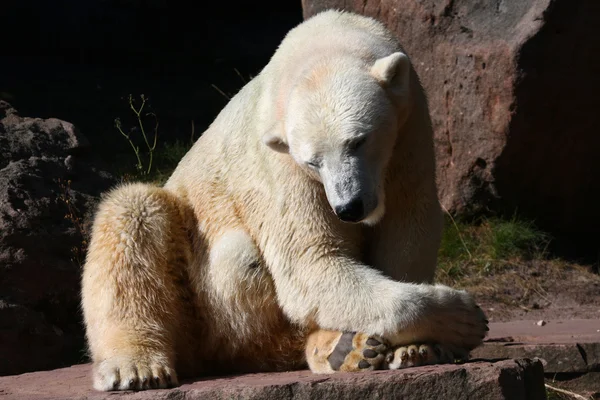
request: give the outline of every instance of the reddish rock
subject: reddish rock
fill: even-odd
[[[493,322],[489,324],[490,329],[486,341],[489,342],[517,342],[533,344],[536,343],[587,344],[600,343],[600,319],[545,319],[545,326],[537,326],[535,320],[519,320],[507,322]]]
[[[475,349],[472,353],[472,358],[491,360],[517,358],[540,358],[544,364],[544,373],[549,374],[581,374],[600,370],[600,320],[579,320],[548,320],[546,325],[542,326],[536,325],[535,321],[517,321],[489,324],[490,332],[484,346]]]
[[[345,9],[377,18],[395,32],[412,60],[428,94],[435,131],[439,192],[443,205],[455,214],[470,215],[489,210],[511,212],[515,210],[538,221],[539,225],[558,236],[564,235],[576,240],[585,240],[597,252],[600,218],[597,206],[600,195],[600,119],[598,115],[600,86],[600,36],[596,33],[600,20],[600,3],[596,0],[501,0],[484,2],[477,0],[302,0],[305,18],[328,8]],[[579,241],[579,252],[584,243]]]
[[[509,359],[523,357],[540,358],[543,363],[545,373],[583,373],[588,372],[588,365],[580,352],[576,343],[570,344],[561,344],[543,343],[533,344],[511,343],[487,343],[472,353],[474,359],[496,360],[501,359]]]
[[[0,377],[0,399],[117,399],[228,399],[364,399],[371,398],[384,399],[409,398],[414,400],[425,399],[473,399],[490,400],[494,399],[527,400],[545,399],[543,369],[540,361],[522,360],[508,360],[493,363],[479,362],[460,365],[447,365],[412,368],[399,371],[379,371],[367,373],[352,373],[329,375],[318,375],[305,371],[265,374],[254,374],[198,380],[193,382],[186,382],[180,387],[168,390],[156,390],[141,392],[96,392],[91,389],[90,365],[80,365],[64,369],[5,377]]]

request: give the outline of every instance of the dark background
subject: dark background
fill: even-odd
[[[301,0],[289,0],[263,4],[241,1],[213,2],[209,3],[159,0],[3,0],[0,12],[0,34],[3,40],[0,61],[0,98],[9,101],[23,116],[54,117],[74,123],[91,142],[93,156],[108,170],[125,157],[131,166],[133,157],[129,143],[114,129],[114,118],[128,119],[126,126],[133,126],[132,115],[127,103],[127,94],[145,94],[149,99],[146,111],[154,111],[160,123],[159,144],[189,140],[193,120],[195,138],[206,129],[231,96],[263,68],[287,32],[302,21]],[[583,257],[597,263],[598,257],[597,237],[586,230],[581,236],[571,232],[551,232],[558,236],[552,245],[556,253],[575,258]],[[516,157],[506,156],[506,161],[521,172],[529,169],[515,162]],[[546,139],[546,126],[530,132],[539,132],[541,144]],[[528,88],[529,92],[548,97],[541,88]],[[531,59],[542,63],[545,59],[535,51]],[[529,193],[526,186],[518,188],[515,196]],[[531,206],[531,216],[539,217],[542,211]],[[556,173],[545,173],[546,179],[555,179]],[[545,163],[550,166],[555,164],[560,168],[570,163]],[[515,203],[524,209],[523,201],[517,197]],[[548,207],[552,223],[555,208]],[[598,199],[588,196],[587,205]],[[549,46],[549,53],[554,57],[554,46]],[[564,113],[553,112],[565,121]],[[521,159],[532,162],[526,153]],[[547,80],[536,80],[546,87]],[[553,184],[547,184],[551,191],[556,190]],[[575,85],[579,92],[586,86]],[[566,14],[561,11],[560,16],[564,21]],[[553,152],[546,156],[552,160]],[[516,174],[511,172],[508,181]],[[589,52],[579,52],[587,57]],[[521,146],[527,150],[533,146]]]
[[[135,156],[129,144],[114,127],[114,119],[121,118],[125,132],[136,125],[127,101],[128,95],[145,95],[149,100],[144,112],[154,111],[159,121],[158,145],[165,159],[169,143],[183,142],[179,149],[168,154],[173,160],[163,172],[169,173],[190,144],[191,127],[194,120],[196,138],[202,133],[229,100],[211,85],[231,96],[266,65],[285,34],[302,20],[301,1],[286,1],[258,6],[249,2],[217,2],[204,7],[202,2],[105,0],[1,0],[0,5],[0,100],[7,100],[23,117],[58,118],[73,123],[90,142],[89,150],[78,156],[74,170],[66,168],[61,151],[52,151],[65,132],[56,132],[55,145],[42,153],[50,160],[32,161],[16,152],[10,155],[11,142],[20,143],[19,128],[10,122],[7,150],[2,148],[0,166],[14,161],[11,171],[3,170],[0,202],[0,375],[55,368],[87,361],[80,308],[79,289],[81,258],[73,255],[85,254],[82,229],[68,215],[85,218],[88,223],[93,209],[86,196],[95,197],[135,169]],[[103,181],[92,167],[112,173],[116,179]],[[29,122],[29,132],[47,129],[52,124],[41,120],[38,127]],[[22,220],[14,221],[15,209],[27,204]],[[69,191],[55,184],[56,178],[68,179]],[[68,191],[70,206],[60,197]],[[146,128],[152,130],[153,121],[145,119]],[[6,133],[0,125],[0,136]],[[141,142],[137,131],[133,136]],[[0,108],[0,120],[5,116]]]
[[[54,117],[73,122],[91,141],[95,151],[109,155],[117,151],[130,151],[128,143],[114,130],[114,118],[131,114],[125,99],[130,93],[136,96],[143,93],[149,98],[149,105],[160,120],[160,141],[170,141],[179,138],[189,138],[193,118],[197,135],[207,127],[228,100],[212,86],[213,84],[228,95],[235,94],[251,76],[255,76],[268,61],[287,31],[302,21],[301,1],[283,1],[266,4],[239,1],[213,2],[208,3],[158,0],[143,1],[123,0],[4,0],[0,12],[0,32],[3,42],[0,63],[0,98],[9,101],[23,116]]]

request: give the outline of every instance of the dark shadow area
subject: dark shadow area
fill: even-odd
[[[232,96],[265,66],[287,32],[303,20],[300,0],[261,5],[241,1],[211,3],[209,8],[200,2],[111,0],[74,1],[9,0],[2,3],[0,14],[0,37],[4,38],[0,69],[0,100],[6,100],[23,116],[61,119],[74,123],[89,140],[92,146],[81,160],[114,172],[117,159],[133,165],[135,158],[129,144],[114,127],[117,116],[132,127],[134,118],[127,101],[129,93],[137,98],[143,93],[149,100],[145,111],[154,112],[159,121],[158,143],[164,145],[180,140],[189,143],[193,120],[196,138],[205,130],[228,101],[225,95]],[[37,168],[21,169],[10,175],[9,189],[22,187],[27,204],[16,195],[4,196],[11,207],[25,209],[28,214],[1,233],[0,255],[10,255],[0,261],[0,281],[6,284],[0,296],[0,335],[10,349],[0,366],[0,375],[55,368],[86,361],[79,295],[79,269],[83,260],[70,260],[72,248],[82,253],[81,235],[71,229],[72,221],[65,219],[72,212],[57,198],[55,185],[49,183],[53,178],[74,179],[69,192],[79,197],[69,203],[91,212],[93,208],[79,199],[82,184],[85,194],[106,190],[108,184],[92,180],[98,173],[89,173],[79,164],[70,172],[58,161],[49,168],[49,161]],[[9,147],[5,149],[14,159],[0,160],[2,169],[11,161],[27,163],[30,157]],[[38,156],[67,156],[53,147],[51,140]],[[13,145],[21,140],[16,127],[10,124]],[[168,159],[169,169],[179,161]],[[39,121],[42,127],[51,126],[49,122]],[[33,126],[27,134],[40,129]],[[5,115],[0,108],[0,120]],[[147,126],[153,128],[152,119]]]
[[[233,95],[266,64],[287,31],[302,21],[301,1],[277,2],[264,6],[242,1],[209,3],[157,0],[150,1],[120,0],[61,1],[21,0],[8,0],[2,4],[1,35],[4,39],[0,70],[0,98],[9,101],[23,116],[54,117],[73,122],[92,142],[95,153],[103,155],[104,160],[120,151],[129,152],[129,145],[114,128],[114,118],[130,116],[126,96],[131,93],[135,96],[144,93],[149,99],[150,111],[155,112],[160,122],[159,141],[188,140],[191,132],[191,120],[195,122],[196,137],[208,126],[228,100],[212,85],[228,95]]]
[[[517,85],[515,111],[506,148],[495,166],[496,187],[506,206],[505,212],[511,214],[516,210],[521,215],[534,220],[540,228],[549,232],[554,236],[552,252],[563,257],[594,263],[598,262],[600,254],[600,120],[598,112],[600,87],[600,37],[597,32],[600,23],[597,0],[587,0],[576,2],[555,2],[544,17],[547,21],[543,29],[523,46],[519,55],[518,62],[523,74]]]

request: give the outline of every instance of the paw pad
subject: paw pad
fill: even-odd
[[[379,369],[383,365],[388,347],[381,338],[354,332],[346,332],[341,335],[333,351],[328,357],[328,361],[332,369],[336,371],[344,371],[348,372],[353,371]]]
[[[364,357],[369,358],[374,358],[378,356],[378,353],[375,351],[371,349],[367,349],[363,351],[363,353]]]

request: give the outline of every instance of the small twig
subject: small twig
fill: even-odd
[[[531,289],[537,294],[544,300],[547,302],[546,306],[551,304],[554,303],[545,296],[538,290],[534,287]]]
[[[146,174],[149,174],[152,166],[153,156],[153,152],[156,146],[157,136],[158,121],[156,117],[153,113],[149,113],[145,115],[154,115],[156,122],[154,143],[153,146],[150,146],[147,135],[145,131],[143,123],[141,118],[141,114],[146,102],[146,98],[144,94],[140,95],[141,100],[142,102],[139,108],[140,109],[136,109],[133,103],[133,98],[131,94],[129,96],[129,101],[130,107],[136,115],[141,132],[144,140],[149,151],[149,163],[148,168]]]
[[[227,95],[220,89],[215,85],[213,84],[210,85],[216,90],[223,96],[228,100],[231,100],[231,98]]]
[[[240,78],[245,85],[247,82],[243,76],[241,74],[235,67],[234,70],[236,73]]]
[[[450,218],[458,234],[460,240],[463,246],[469,257],[469,260],[472,261],[473,257],[466,244],[456,223],[454,219],[447,209],[442,205],[443,209]]]
[[[71,184],[71,180],[67,180],[65,184],[59,177],[58,181],[59,187],[62,189],[63,193],[59,198],[66,204],[68,212],[64,218],[70,220],[75,227],[82,239],[80,246],[75,246],[70,249],[75,259],[71,258],[71,261],[76,263],[80,268],[83,264],[82,259],[84,258],[83,254],[87,245],[86,236],[86,230],[81,218],[79,209],[75,205],[73,199],[70,194]]]
[[[572,397],[579,400],[590,400],[590,399],[576,393],[572,392],[552,386],[548,384],[545,384],[545,387],[549,389]]]
[[[115,119],[115,126],[118,130],[128,141],[133,149],[136,156],[138,162],[137,167],[138,170],[141,170],[143,167],[141,159],[139,153],[139,147],[136,147],[132,140],[130,139],[130,135],[126,134],[125,133],[121,128],[121,123],[119,118]]]
[[[146,174],[150,173],[153,161],[153,154],[157,144],[157,136],[158,132],[159,122],[155,114],[153,113],[148,113],[145,115],[150,115],[154,116],[155,120],[154,137],[154,141],[152,147],[148,146],[149,151],[149,161],[148,168]],[[148,145],[148,142],[146,141],[147,145]],[[141,120],[140,123],[141,125]]]
[[[143,138],[148,150],[149,156],[148,165],[145,174],[148,175],[151,171],[153,163],[153,154],[156,148],[159,124],[158,118],[155,113],[151,112],[144,114],[143,117],[151,116],[155,117],[154,138],[152,145],[150,144],[142,119],[142,113],[146,103],[147,99],[144,94],[140,94],[141,104],[137,109],[132,94],[129,94],[128,99],[130,108],[136,116],[138,125],[142,134]],[[131,131],[128,135],[122,130],[120,121],[117,117],[115,120],[115,126],[119,131],[129,142],[134,151],[138,161],[137,168],[141,173],[144,168],[140,155],[140,147],[135,145],[131,139]]]
[[[193,119],[191,121],[191,132],[190,143],[192,144],[194,143],[195,129],[195,123]]]

